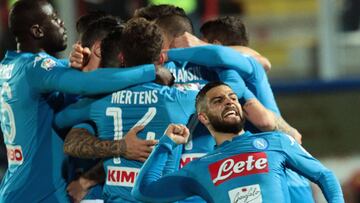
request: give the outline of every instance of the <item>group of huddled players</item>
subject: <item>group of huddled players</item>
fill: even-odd
[[[44,0],[32,1],[20,0],[14,4],[9,16],[9,26],[17,41],[18,50],[8,52],[0,64],[1,106],[1,124],[8,157],[8,169],[0,185],[0,202],[79,202],[83,200],[113,202],[212,202],[221,203],[296,202],[314,202],[308,179],[319,185],[328,202],[344,202],[339,182],[331,171],[310,155],[301,145],[301,134],[283,119],[277,106],[266,73],[272,66],[267,59],[248,47],[248,40],[244,23],[237,17],[222,17],[205,23],[201,28],[202,40],[194,36],[192,23],[181,8],[169,5],[153,5],[136,10],[132,19],[124,22],[116,17],[100,12],[89,13],[77,20],[77,28],[79,39],[68,59],[57,59],[52,55],[66,48],[66,29],[49,2]],[[69,155],[65,160],[64,152]]]

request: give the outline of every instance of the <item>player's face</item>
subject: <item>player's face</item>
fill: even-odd
[[[44,42],[43,48],[44,46],[45,51],[50,52],[56,52],[64,50],[66,47],[66,43],[67,39],[66,30],[63,21],[58,17],[50,3],[43,3],[40,8],[40,11],[44,20],[42,25],[43,27],[44,34],[44,38],[43,42]]]
[[[206,96],[207,100],[207,106],[206,115],[210,123],[214,129],[219,132],[229,133],[233,133],[238,134],[243,128],[244,123],[245,119],[244,119],[242,110],[241,106],[238,101],[236,94],[232,90],[232,89],[224,85],[216,87],[207,92]]]

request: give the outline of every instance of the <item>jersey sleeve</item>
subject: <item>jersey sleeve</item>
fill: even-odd
[[[65,67],[66,67],[70,68],[70,64],[68,59],[66,58],[61,58],[63,59],[59,59],[59,62]]]
[[[28,68],[28,78],[29,84],[43,93],[54,91],[61,91],[66,93],[86,95],[91,95],[112,92],[133,85],[151,81],[155,79],[155,68],[153,64],[137,66],[130,68],[102,68],[89,72],[83,72],[70,68],[63,68],[64,66],[59,62],[49,57],[46,57],[34,63],[34,67]]]
[[[70,105],[55,115],[54,122],[54,127],[55,129],[59,129],[68,128],[85,121],[90,120],[90,115],[91,105],[94,101],[94,99],[91,99],[85,98],[75,103]]]
[[[81,128],[86,129],[88,132],[89,133],[92,135],[96,136],[96,131],[93,126],[88,123],[81,123],[79,124],[78,124],[72,127],[73,128],[79,128],[77,129]]]
[[[280,116],[280,111],[276,103],[276,101],[270,84],[266,73],[264,69],[260,63],[258,61],[251,57],[249,57],[249,61],[252,65],[254,71],[251,77],[247,78],[246,79],[246,83],[251,91],[252,91],[258,100],[268,109],[272,111],[279,116]]]
[[[132,195],[137,199],[141,201],[150,202],[171,202],[186,198],[193,195],[190,190],[191,186],[196,185],[196,182],[189,175],[187,171],[182,169],[173,173],[163,176],[162,175],[163,169],[169,156],[176,147],[176,145],[168,136],[164,135],[160,140],[158,145],[157,145],[152,153],[142,167],[136,180],[135,185],[132,191]]]
[[[187,90],[183,92],[182,91],[179,95],[178,93],[178,103],[184,113],[184,117],[187,118],[186,123],[182,123],[184,122],[181,123],[186,124],[191,115],[196,112],[195,106],[195,102],[198,91],[192,90]]]
[[[200,46],[188,48],[184,48],[172,49],[168,51],[168,59],[176,61],[189,61],[189,62],[205,66],[214,67],[232,68],[238,71],[241,77],[248,77],[252,74],[253,70],[250,63],[245,56],[237,52],[230,48],[222,46],[216,45],[208,45],[204,46]]]
[[[286,163],[288,167],[302,175],[318,185],[321,189],[325,197],[329,203],[340,203],[344,202],[344,200],[341,188],[339,182],[333,172],[327,168],[319,161],[313,157],[300,145],[290,136],[284,134],[281,139],[283,150],[286,155]]]
[[[220,80],[225,83],[228,84],[237,95],[239,99],[244,99],[245,101],[255,98],[254,94],[249,90],[245,84],[244,80],[242,78],[238,73],[237,71],[231,69],[223,70],[218,69],[217,72]]]

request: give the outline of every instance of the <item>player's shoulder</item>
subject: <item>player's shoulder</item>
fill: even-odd
[[[60,67],[64,66],[64,63],[60,60],[44,52],[39,52],[41,53],[37,53],[32,56],[32,67],[36,69],[39,69],[49,71],[53,69],[55,67]]]
[[[290,141],[294,139],[290,136],[284,133],[277,131],[268,131],[270,132],[265,132],[252,134],[248,137],[251,142],[253,147],[260,150],[278,150],[283,148],[283,142]]]
[[[192,90],[184,88],[180,88],[179,86],[169,86],[161,85],[154,83],[146,83],[141,87],[153,90],[157,90],[161,96],[162,95],[165,99],[175,100],[182,97],[189,96],[191,97],[194,93],[196,95],[198,91],[196,90]]]

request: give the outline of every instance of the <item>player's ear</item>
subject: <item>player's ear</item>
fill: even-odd
[[[43,29],[39,26],[41,25],[36,24],[34,26],[33,24],[30,28],[30,31],[32,36],[37,39],[42,38],[44,35]]]
[[[207,116],[206,117],[205,113],[201,112],[199,113],[198,114],[198,118],[200,122],[206,126],[209,124],[209,120]]]
[[[213,44],[222,45],[222,43],[218,40],[215,39],[213,42]]]
[[[95,42],[91,48],[91,50],[95,55],[96,56],[99,58],[101,58],[101,41],[95,41]]]
[[[167,60],[167,55],[166,51],[162,51],[159,56],[158,64],[160,65],[164,64]]]

